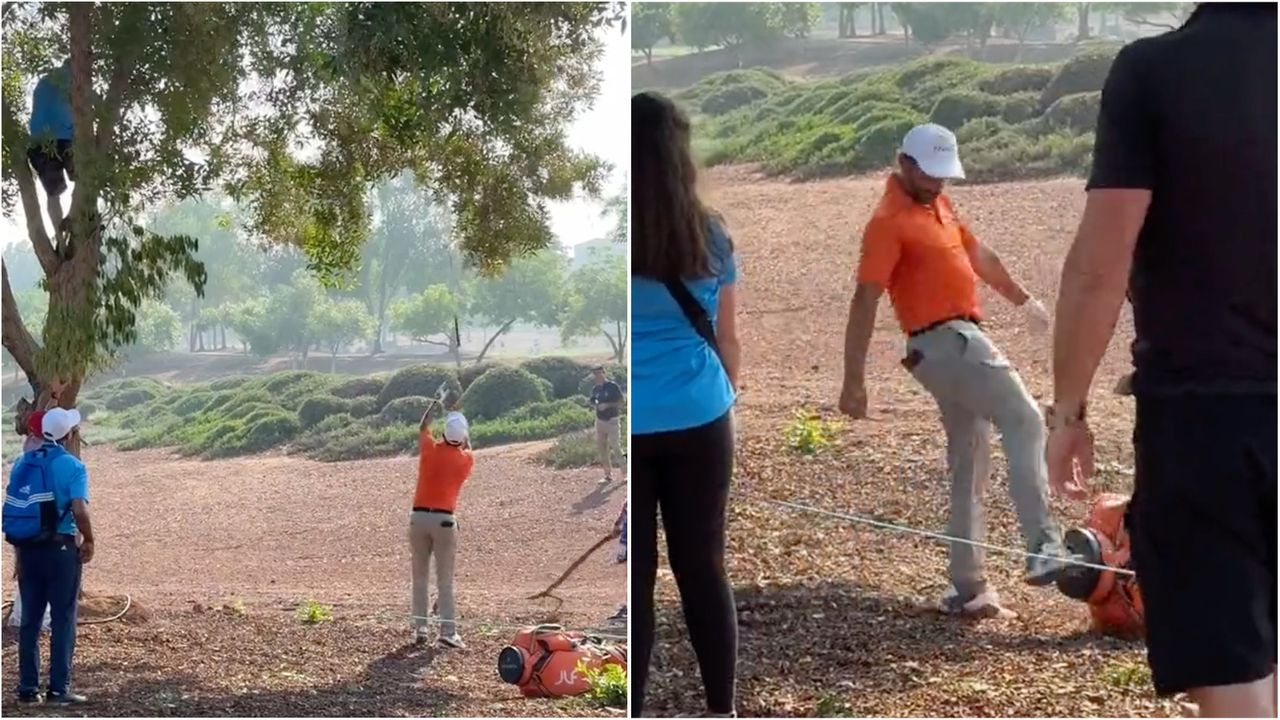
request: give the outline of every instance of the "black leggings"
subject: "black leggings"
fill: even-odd
[[[653,596],[657,567],[657,514],[661,510],[670,566],[678,586],[690,639],[696,653],[710,713],[733,712],[737,647],[737,621],[734,601],[724,564],[726,508],[733,466],[733,438],[729,413],[709,424],[687,430],[632,436],[633,453],[631,487],[634,554],[632,567],[633,601],[639,611],[633,614],[634,654],[632,712],[637,718],[642,714],[655,625]]]

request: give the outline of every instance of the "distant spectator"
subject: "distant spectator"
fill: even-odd
[[[619,385],[607,379],[603,366],[597,365],[592,370],[594,384],[589,400],[596,412],[596,434],[599,460],[605,473],[600,483],[607,484],[612,480],[612,454],[615,449],[622,455],[625,468],[625,457],[621,444],[619,416],[624,397]]]

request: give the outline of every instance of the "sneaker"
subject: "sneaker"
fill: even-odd
[[[607,475],[600,480],[598,484],[602,486],[607,485],[612,482],[612,477]]]
[[[455,633],[453,635],[447,636],[441,636],[438,641],[440,644],[453,649],[461,650],[465,649],[465,645],[462,640],[459,634]]]
[[[1043,543],[1034,551],[1035,555],[1027,557],[1025,582],[1030,585],[1040,587],[1049,585],[1055,582],[1066,566],[1069,555],[1060,542],[1056,540],[1051,540]]]
[[[614,622],[625,622],[628,617],[628,609],[626,603],[620,605],[616,612],[608,618],[609,621]]]
[[[42,698],[39,692],[31,691],[29,692],[19,692],[17,695],[17,702],[24,705],[39,704],[42,702]]]
[[[69,691],[62,693],[57,693],[49,692],[46,696],[46,702],[53,705],[60,706],[67,706],[75,704],[82,704],[87,702],[87,697]]]
[[[977,594],[966,596],[961,596],[954,586],[950,586],[939,603],[938,609],[942,614],[975,618],[993,618],[1003,616],[1010,616],[1013,614],[1001,606],[998,595],[993,589],[987,589]]]
[[[425,629],[416,629],[413,634],[413,642],[419,645],[427,643],[430,639],[430,633]]]

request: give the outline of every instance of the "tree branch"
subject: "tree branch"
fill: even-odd
[[[54,249],[44,223],[45,215],[36,192],[35,180],[30,167],[27,162],[26,147],[13,147],[11,151],[12,170],[17,182],[28,234],[36,256],[47,278],[52,278],[62,263]]]
[[[36,378],[35,357],[39,347],[25,325],[16,304],[11,288],[6,266],[0,259],[0,280],[2,280],[2,332],[2,343],[29,379]]]
[[[92,175],[98,170],[90,158],[95,143],[92,98],[92,71],[91,32],[93,5],[88,3],[72,3],[69,7],[69,30],[71,57],[70,99],[74,128],[73,151],[78,173],[78,180],[75,184],[68,216],[75,231],[73,237],[86,237],[88,231],[89,215],[86,210],[96,196],[91,187],[95,184]]]

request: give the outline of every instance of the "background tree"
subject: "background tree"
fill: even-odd
[[[603,334],[608,341],[618,362],[625,362],[628,321],[628,278],[625,258],[610,255],[607,259],[593,261],[573,272],[569,281],[569,293],[565,303],[565,311],[561,324],[562,341],[566,344],[575,338]]]
[[[358,300],[326,298],[316,307],[311,310],[309,319],[311,336],[322,342],[331,355],[331,373],[336,373],[336,356],[343,348],[359,340],[369,338],[375,325],[375,321],[367,311],[365,305]]]
[[[782,33],[788,36],[799,39],[807,38],[820,17],[821,12],[819,3],[780,3],[778,22]]]
[[[143,299],[158,297],[171,274],[180,273],[202,294],[207,276],[193,237],[149,232],[140,221],[145,208],[170,198],[185,199],[220,185],[249,212],[247,226],[254,236],[302,248],[312,269],[328,281],[355,264],[368,232],[367,188],[409,167],[450,200],[462,251],[482,272],[498,272],[510,258],[550,246],[546,202],[600,189],[602,162],[567,147],[565,130],[599,87],[593,64],[601,51],[598,31],[626,16],[622,3],[468,3],[408,4],[352,3],[10,3],[3,6],[3,194],[5,213],[13,218],[20,203],[27,233],[48,284],[51,303],[40,344],[15,308],[7,265],[3,265],[3,345],[32,381],[69,380],[61,401],[71,406],[85,377],[117,348],[136,339],[136,313]],[[50,234],[26,157],[28,90],[36,78],[69,54],[77,181],[71,190],[66,229]]]
[[[460,338],[455,337],[454,319],[461,313],[461,304],[452,289],[443,284],[435,284],[421,292],[395,302],[390,311],[393,328],[398,332],[409,335],[414,341],[445,346],[457,361],[460,350],[459,345]],[[446,337],[443,343],[437,338],[442,335]]]
[[[702,49],[720,46],[734,50],[744,43],[772,40],[782,36],[784,27],[781,3],[731,3],[679,3],[675,5],[674,18],[677,32],[682,42],[695,48]]]
[[[245,354],[251,353],[260,358],[264,358],[278,351],[281,345],[281,339],[274,333],[274,327],[268,322],[267,299],[259,295],[231,305],[228,309],[228,323],[242,343]]]
[[[482,320],[490,327],[497,327],[496,331],[486,340],[475,362],[481,363],[494,342],[519,321],[545,327],[555,327],[559,319],[567,260],[563,254],[555,250],[546,250],[533,256],[513,261],[501,276],[481,278],[474,283],[468,305],[469,314]]]
[[[604,216],[612,219],[614,224],[608,235],[609,239],[616,243],[627,243],[629,224],[628,209],[628,189],[624,187],[607,199],[604,211]]]
[[[1009,3],[995,3],[995,23],[1017,39],[1019,46],[1017,58],[1019,60],[1027,38],[1034,29],[1054,22],[1062,18],[1067,6],[1061,3],[1038,3],[1013,2]]]
[[[631,45],[633,50],[639,50],[645,56],[646,64],[651,64],[653,47],[663,39],[670,39],[674,34],[673,13],[671,3],[643,2],[631,5]]]
[[[165,352],[171,350],[182,341],[182,322],[177,312],[166,304],[155,300],[146,300],[139,306],[137,338],[135,346],[145,352]]]
[[[857,37],[856,18],[856,13],[859,8],[869,3],[862,3],[842,2],[838,4],[838,38],[852,38]]]

